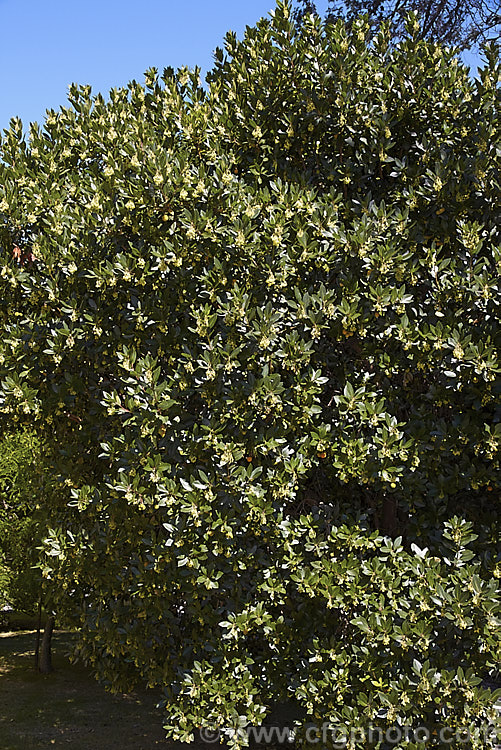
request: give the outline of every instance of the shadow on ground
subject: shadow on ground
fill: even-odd
[[[204,748],[203,744],[191,745],[169,742],[164,738],[161,712],[155,708],[159,693],[148,692],[114,696],[106,692],[90,675],[84,667],[71,664],[66,656],[73,636],[69,633],[55,633],[53,653],[54,673],[48,676],[37,674],[33,668],[34,631],[0,633],[0,750],[61,750],[68,748],[72,750],[160,750],[164,748],[188,750]]]

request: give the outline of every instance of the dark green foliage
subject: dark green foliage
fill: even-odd
[[[0,196],[2,409],[6,419],[31,419],[62,448],[59,466],[70,508],[46,543],[52,562],[44,569],[60,605],[83,630],[79,652],[115,690],[141,680],[163,689],[170,734],[188,738],[198,725],[234,728],[239,743],[245,723],[257,724],[275,701],[294,700],[314,722],[349,723],[478,725],[492,714],[492,695],[479,684],[499,658],[500,337],[499,62],[494,48],[477,84],[450,51],[422,41],[412,18],[402,45],[391,48],[385,31],[372,40],[363,21],[351,29],[310,19],[298,35],[281,4],[272,18],[247,31],[242,43],[229,34],[204,92],[195,71],[148,71],[145,88],[134,82],[105,101],[87,88],[72,87],[70,108],[48,115],[43,131],[33,127],[27,144],[16,121],[3,139]]]

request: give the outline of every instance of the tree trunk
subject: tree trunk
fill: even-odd
[[[377,514],[375,517],[379,530],[384,534],[394,538],[397,536],[405,537],[408,529],[409,515],[405,508],[401,507],[395,497],[389,496],[384,496],[382,501],[381,516]]]
[[[40,654],[39,667],[40,674],[50,674],[53,670],[51,658],[51,640],[56,618],[50,614],[46,623],[43,635]]]
[[[381,530],[384,534],[392,537],[395,536],[399,528],[397,510],[398,506],[395,498],[390,496],[385,496],[383,500],[381,522]]]
[[[38,614],[37,627],[35,647],[34,660],[34,667],[38,672],[39,666],[39,662],[40,640],[41,630],[42,608],[42,598],[40,594],[38,606]]]

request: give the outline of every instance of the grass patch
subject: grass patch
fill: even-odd
[[[162,729],[162,713],[154,708],[159,694],[152,691],[137,692],[127,695],[110,695],[95,681],[84,666],[71,664],[66,655],[71,644],[72,633],[56,632],[53,638],[53,657],[54,673],[45,677],[33,669],[33,654],[35,635],[33,631],[14,632],[0,633],[0,750],[47,750],[69,748],[73,750],[159,750],[163,748],[188,748],[189,746],[166,741]]]

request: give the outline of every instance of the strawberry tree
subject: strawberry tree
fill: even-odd
[[[372,38],[363,18],[350,28],[310,18],[296,31],[287,5],[279,3],[271,17],[246,30],[242,41],[229,33],[203,88],[197,70],[155,71],[104,98],[84,86],[71,86],[69,107],[48,112],[43,128],[32,124],[27,139],[17,119],[3,135],[0,154],[1,414],[6,426],[28,422],[60,448],[53,468],[68,502],[54,510],[43,573],[67,621],[79,627],[78,653],[112,690],[126,690],[139,681],[162,691],[168,735],[189,740],[197,727],[222,727],[236,745],[246,744],[245,726],[261,723],[276,702],[291,701],[312,725],[480,727],[493,716],[493,696],[482,681],[499,660],[500,337],[499,54],[490,45],[479,79],[473,82],[453,51],[419,39],[417,20],[409,16],[406,39],[392,46],[387,27]],[[471,747],[486,747],[489,741],[472,733]]]

